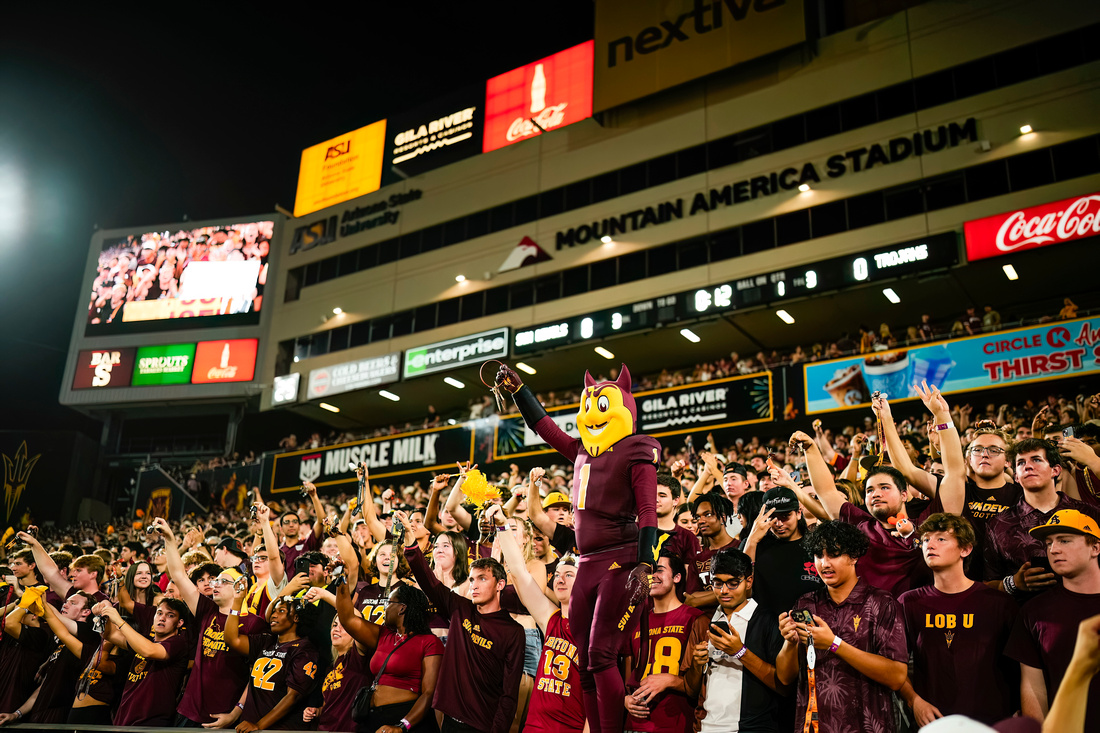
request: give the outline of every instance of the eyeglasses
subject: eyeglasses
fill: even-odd
[[[993,457],[999,456],[1005,454],[1006,450],[1002,448],[993,446],[979,446],[970,448],[970,453],[972,454],[983,455]]]
[[[773,521],[777,520],[783,522],[787,521],[794,513],[793,511],[787,511],[783,512],[774,512],[771,518]]]
[[[731,590],[735,589],[745,580],[742,578],[735,578],[727,581],[714,578],[711,583],[713,590],[720,590],[725,587]]]
[[[705,512],[697,515],[697,519],[712,518],[716,518],[717,515],[712,512]]]

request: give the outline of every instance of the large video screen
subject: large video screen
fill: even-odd
[[[272,220],[143,233],[108,239],[103,245],[90,291],[86,335],[213,325],[241,325],[257,323],[262,303],[274,226]]]

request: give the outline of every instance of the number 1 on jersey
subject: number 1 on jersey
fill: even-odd
[[[585,509],[585,502],[588,485],[591,465],[586,462],[582,467],[580,472],[579,487],[577,490],[576,509]]]

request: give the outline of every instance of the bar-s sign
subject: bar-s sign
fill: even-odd
[[[964,228],[968,260],[973,261],[1057,244],[1100,234],[1100,194],[1090,194],[966,222]]]
[[[592,116],[593,64],[594,42],[589,41],[489,79],[486,85],[485,122],[482,151],[488,152],[587,118]]]

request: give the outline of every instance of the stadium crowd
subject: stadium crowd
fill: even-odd
[[[629,731],[903,731],[958,722],[960,715],[1001,731],[1100,731],[1100,461],[1100,395],[981,407],[953,405],[934,388],[921,391],[927,415],[904,417],[881,395],[855,426],[808,424],[790,435],[739,440],[729,446],[662,443],[656,497],[659,556],[650,578],[649,603],[621,625],[622,725]],[[580,502],[569,464],[483,475],[476,466],[458,465],[455,475],[439,474],[427,485],[374,486],[367,502],[346,494],[321,497],[309,482],[289,501],[253,499],[176,523],[153,517],[130,518],[119,529],[82,526],[19,532],[6,549],[3,634],[0,638],[0,725],[19,722],[350,731],[597,731],[586,713],[577,646],[569,626],[571,592],[584,556],[577,553],[574,514]]]

